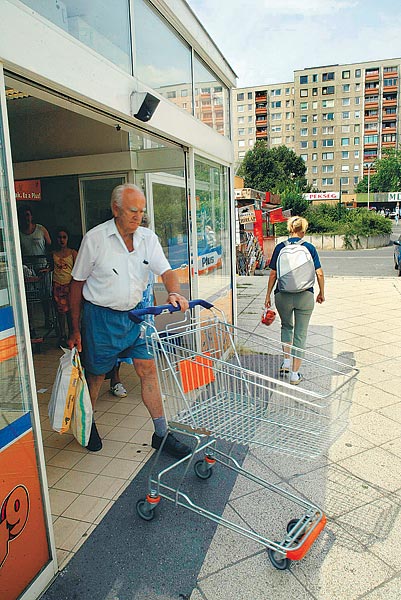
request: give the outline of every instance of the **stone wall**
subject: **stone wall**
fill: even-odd
[[[388,246],[390,243],[390,234],[375,236],[351,238],[348,241],[350,245],[347,245],[343,235],[313,234],[315,235],[305,235],[304,239],[314,245],[319,250],[339,250],[362,249],[367,249]],[[277,237],[277,243],[285,241],[288,237]]]

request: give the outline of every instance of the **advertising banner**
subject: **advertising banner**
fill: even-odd
[[[16,200],[29,201],[41,201],[41,182],[38,178],[33,180],[15,181],[15,192]]]
[[[49,560],[49,553],[38,470],[30,418],[31,414],[27,413],[0,431],[0,522],[0,597],[9,600],[16,600]]]

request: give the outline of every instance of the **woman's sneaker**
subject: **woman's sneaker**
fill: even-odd
[[[303,376],[299,373],[292,373],[290,380],[290,384],[295,385],[299,385],[303,380]]]
[[[119,398],[123,398],[127,396],[127,392],[122,383],[118,382],[113,386],[110,387],[110,393]]]

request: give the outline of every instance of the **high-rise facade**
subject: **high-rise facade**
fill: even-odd
[[[345,193],[352,193],[359,180],[367,173],[376,159],[381,157],[384,149],[398,147],[400,128],[398,116],[400,111],[399,74],[401,66],[401,58],[359,63],[311,67],[294,71],[294,82],[234,90],[233,137],[237,165],[242,160],[245,151],[251,148],[257,139],[264,139],[270,148],[281,143],[294,150],[306,162],[308,183],[320,191],[341,191]],[[247,104],[246,117],[254,123],[253,135],[241,136],[243,121],[239,122],[239,106]]]

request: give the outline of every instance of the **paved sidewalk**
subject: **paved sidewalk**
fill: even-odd
[[[331,357],[344,353],[353,359],[360,372],[352,393],[352,402],[348,429],[326,455],[314,461],[304,461],[258,449],[248,452],[244,467],[324,507],[329,519],[326,528],[307,556],[301,562],[293,562],[289,571],[279,571],[273,568],[264,549],[260,545],[219,526],[206,555],[191,600],[286,600],[290,599],[343,600],[398,600],[401,596],[401,409],[401,278],[338,278],[327,279],[325,303],[314,310],[308,337],[308,347]],[[223,516],[242,518],[246,527],[267,528],[276,532],[279,539],[287,522],[287,510],[280,498],[263,495],[250,484],[246,488],[242,480],[237,480]],[[268,329],[258,324],[267,283],[267,277],[239,277],[237,281],[239,326],[279,338],[279,319]]]

